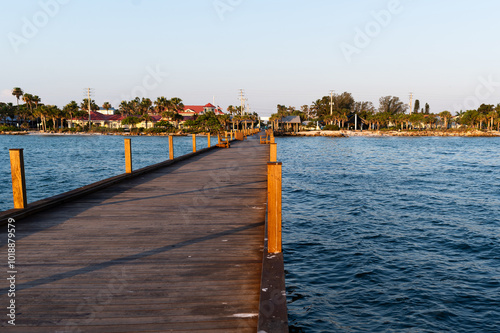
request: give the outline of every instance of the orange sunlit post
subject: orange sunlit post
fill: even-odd
[[[11,167],[12,185],[13,191],[14,209],[23,209],[27,207],[26,185],[25,180],[24,160],[23,153],[23,149],[10,149],[9,151]]]
[[[282,233],[281,229],[282,209],[282,162],[268,162],[268,236],[268,249],[269,253],[282,253]]]
[[[173,135],[169,135],[169,159],[172,160],[174,159],[174,150],[173,139]]]
[[[131,143],[131,139],[125,139],[125,165],[126,173],[132,173],[132,156]]]

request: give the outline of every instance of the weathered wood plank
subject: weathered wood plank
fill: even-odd
[[[85,195],[77,194],[51,208],[17,221],[17,255],[18,265],[16,301],[17,307],[16,327],[10,327],[1,321],[2,332],[76,332],[75,327],[84,332],[139,332],[144,331],[255,332],[257,327],[263,248],[266,199],[266,164],[269,154],[268,146],[261,146],[256,139],[232,144],[230,149],[206,150],[188,160],[165,163],[142,173],[132,172],[131,176],[121,176],[96,188],[90,186]],[[6,251],[5,233],[0,233],[0,251]],[[7,301],[6,289],[0,289],[0,303]]]

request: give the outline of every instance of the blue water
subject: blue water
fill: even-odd
[[[125,172],[124,136],[75,136],[63,135],[59,136],[39,135],[14,136],[0,135],[0,211],[13,208],[9,155],[9,149],[23,148],[24,152],[26,183],[28,203],[59,194],[104,179],[121,174]],[[144,137],[125,137],[132,139],[133,168],[136,169],[164,161],[168,158],[168,137]],[[192,152],[192,137],[174,137],[174,152],[176,157]],[[207,148],[207,137],[197,137],[197,149]],[[212,144],[215,142],[212,136]]]
[[[283,138],[278,140],[279,158],[283,163],[283,235],[290,329],[294,332],[500,332],[500,138]]]
[[[292,332],[500,332],[500,138],[278,138],[279,158],[283,163],[283,234],[289,315]],[[24,148],[28,198],[31,202],[70,190],[124,172],[123,136],[0,136],[0,210],[12,209],[12,199],[8,148]],[[134,169],[166,160],[168,156],[168,139],[164,137],[132,137]],[[192,150],[191,137],[175,137],[175,156],[184,155]],[[198,148],[206,147],[206,138],[198,137]]]

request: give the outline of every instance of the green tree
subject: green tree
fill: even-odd
[[[79,112],[79,108],[77,103],[76,101],[72,101],[63,107],[63,111],[69,115],[70,122],[69,124],[70,129],[72,126],[73,115],[75,115]]]
[[[413,113],[418,113],[420,109],[420,101],[417,99],[415,102]]]
[[[494,126],[495,121],[498,119],[498,113],[496,111],[492,110],[487,115],[488,120],[489,118],[488,129],[488,130],[492,130]]]
[[[41,98],[39,96],[35,95],[32,98],[33,103],[35,104],[35,108],[37,108],[41,101]]]
[[[33,108],[34,103],[33,99],[33,95],[31,94],[25,93],[22,98],[22,100],[26,103],[27,107],[30,111],[31,112]]]
[[[168,109],[170,102],[167,98],[162,96],[163,97],[158,97],[156,101],[154,102],[156,115],[157,114],[161,114],[167,110],[169,110]]]
[[[442,120],[443,119],[445,129],[448,129],[448,123],[452,116],[450,112],[445,110],[440,113],[439,112],[439,116]]]
[[[122,120],[122,125],[131,125],[133,129],[136,125],[142,121],[140,117],[132,116],[128,116]]]
[[[19,106],[19,102],[20,98],[24,93],[22,89],[18,87],[14,87],[12,91],[12,95],[16,97],[17,101],[17,105]]]
[[[430,129],[433,129],[433,126],[436,121],[436,118],[434,114],[426,114],[424,118],[424,120],[425,124],[429,126]]]
[[[419,129],[424,121],[424,117],[422,113],[412,113],[414,114],[410,115],[409,121],[411,122],[411,125],[414,130],[417,125]]]
[[[107,111],[112,108],[111,104],[109,102],[105,102],[102,107],[104,109]]]
[[[401,101],[400,101],[399,97],[391,96],[384,96],[386,97],[381,97],[379,100],[380,105],[379,108],[379,112],[383,113],[386,112],[393,115],[401,113],[405,113],[406,109],[407,111],[408,106],[406,105]]]
[[[170,99],[170,103],[169,108],[170,106],[171,110],[177,113],[182,112],[184,109],[184,104],[182,103],[182,99],[181,99],[177,97],[174,97]]]
[[[146,125],[146,128],[148,128],[148,121],[151,121],[152,117],[151,119],[150,112],[153,104],[152,101],[148,98],[142,98],[142,99],[139,104],[139,113],[141,116],[142,120],[144,120]]]
[[[88,104],[89,105],[88,101],[90,101],[86,98],[84,98],[80,106],[81,109],[85,111],[89,112],[89,108]],[[91,100],[90,102],[90,106],[91,110],[90,111],[97,111],[99,110],[99,106],[95,103],[95,100]]]
[[[0,103],[0,116],[2,119],[4,124],[8,123],[7,122],[7,118],[13,119],[15,115],[15,109],[12,103]]]

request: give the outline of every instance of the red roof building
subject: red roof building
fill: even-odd
[[[184,110],[179,113],[184,116],[191,116],[204,114],[208,112],[213,112],[217,115],[221,115],[224,114],[221,109],[220,107],[216,107],[210,103],[207,104],[203,106],[199,105],[186,105],[184,106]]]

